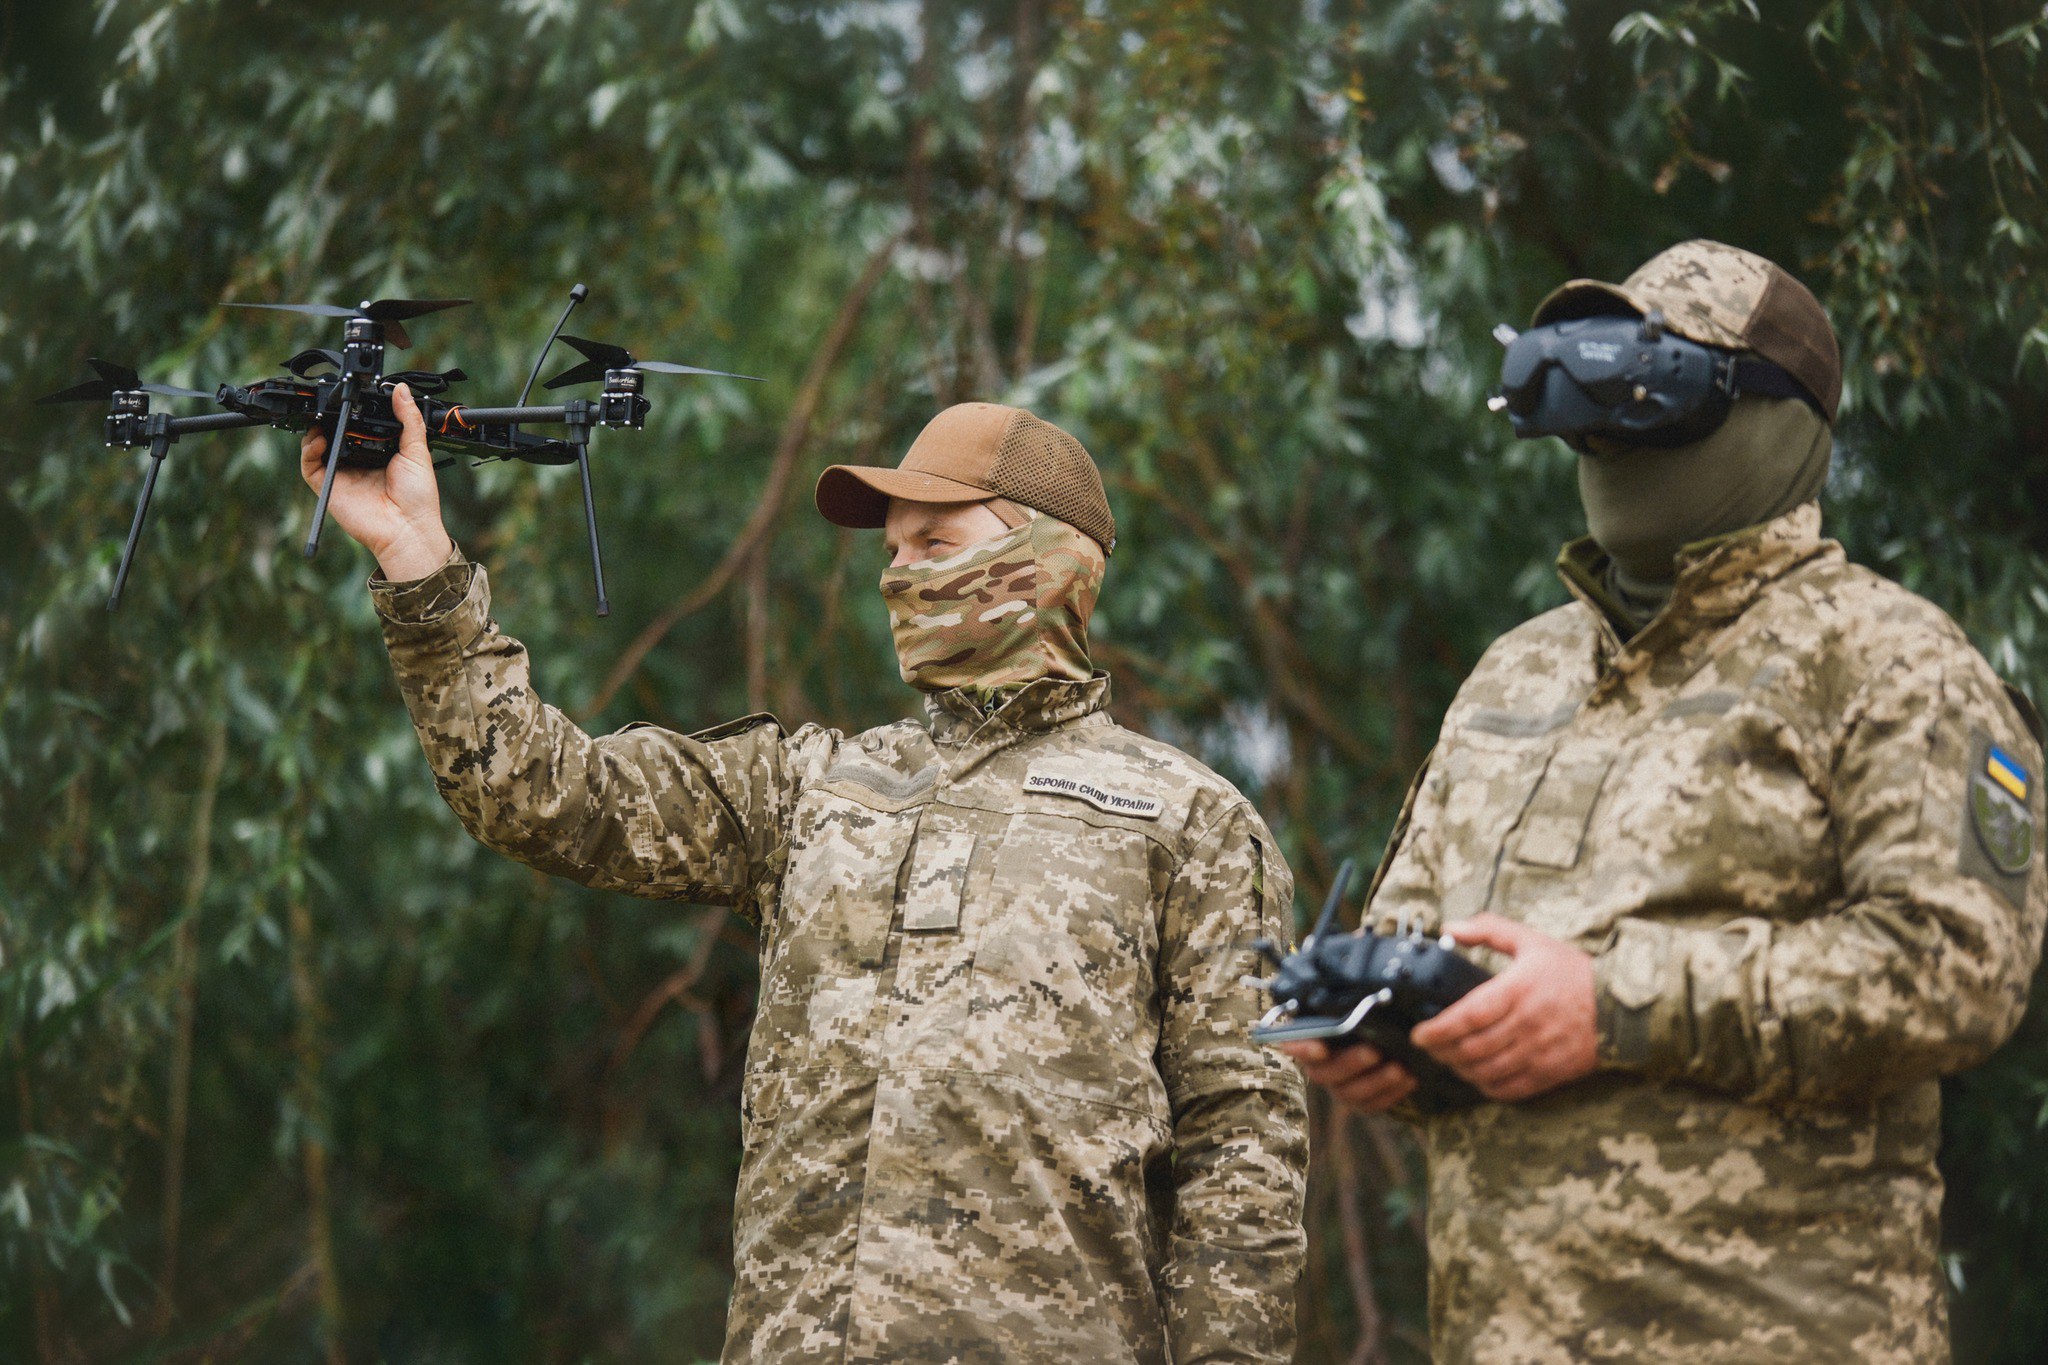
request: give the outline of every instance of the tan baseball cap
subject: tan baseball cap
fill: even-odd
[[[837,465],[825,469],[816,486],[815,499],[819,512],[831,523],[852,528],[881,528],[885,523],[890,498],[929,504],[1004,498],[1066,522],[1096,541],[1106,554],[1114,550],[1116,530],[1099,471],[1080,441],[1022,408],[972,401],[944,409],[925,426],[897,468]]]
[[[1668,248],[1639,267],[1619,285],[1587,279],[1572,280],[1547,295],[1534,312],[1532,327],[1615,311],[1618,304],[1638,315],[1660,310],[1670,331],[1706,345],[1751,351],[1784,369],[1815,399],[1831,423],[1836,419],[1842,388],[1842,368],[1838,341],[1824,310],[1808,288],[1776,264],[1756,254],[1711,240],[1696,239]]]

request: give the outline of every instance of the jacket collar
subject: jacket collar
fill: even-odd
[[[1822,537],[1819,502],[1809,502],[1769,522],[1691,545],[1681,550],[1671,600],[1636,636],[1624,642],[1615,628],[1606,581],[1607,555],[1590,536],[1567,544],[1558,558],[1558,573],[1573,595],[1592,610],[1598,622],[1600,639],[1596,649],[1602,664],[1623,662],[1622,655],[1656,656],[1705,636],[1712,625],[1737,618],[1772,585],[1814,560],[1843,558],[1839,543]]]
[[[996,744],[1031,734],[1055,730],[1104,710],[1111,690],[1109,674],[1098,671],[1086,682],[1042,678],[1000,695],[993,706],[987,708],[975,688],[963,687],[924,696],[924,705],[932,735],[939,744]]]

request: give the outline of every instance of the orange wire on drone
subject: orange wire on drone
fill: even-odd
[[[440,429],[442,434],[448,434],[448,423],[452,420],[465,429],[470,429],[473,425],[461,417],[461,411],[459,406],[451,406],[445,414]]]

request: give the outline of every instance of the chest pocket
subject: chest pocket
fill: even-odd
[[[1135,831],[1051,814],[1014,814],[1008,822],[989,887],[989,916],[974,953],[969,1025],[974,1046],[987,1064],[1086,1097],[1129,1103],[1148,1086],[1157,1031],[1153,1007],[1157,935],[1149,872],[1150,840]]]
[[[905,884],[903,928],[907,931],[949,930],[958,928],[968,872],[976,842],[973,833],[926,830],[918,841]]]
[[[1591,816],[1614,758],[1613,752],[1575,752],[1568,748],[1557,752],[1546,766],[1527,805],[1513,844],[1513,858],[1522,864],[1561,870],[1573,868],[1578,862]]]
[[[1446,922],[1475,915],[1487,908],[1508,839],[1520,821],[1551,756],[1555,740],[1545,737],[1504,736],[1470,730],[1447,736],[1439,745],[1434,765],[1441,774],[1438,883],[1442,893],[1441,919]]]
[[[795,816],[791,854],[771,956],[764,964],[761,1003],[752,1042],[760,1066],[776,1069],[816,1066],[873,1065],[875,1049],[870,1020],[905,860],[918,819],[918,810],[881,811],[836,794],[814,790],[806,794]]]

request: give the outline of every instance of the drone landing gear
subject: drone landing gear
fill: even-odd
[[[159,474],[171,442],[166,415],[156,414],[151,422],[149,453],[150,457],[131,527],[121,555],[107,609],[111,613],[119,608]]]
[[[164,413],[148,413],[144,402],[131,403],[127,412],[110,419],[110,444],[129,449],[147,439],[150,458],[128,536],[124,546],[107,606],[109,613],[119,609],[162,466],[172,444],[183,434],[244,428],[263,424],[259,419],[232,412],[176,419]]]
[[[600,617],[609,616],[609,604],[604,581],[599,534],[595,514],[588,450],[591,431],[590,410],[594,405],[585,400],[578,400],[568,405],[570,409],[566,440],[575,448],[584,505],[597,603],[596,614]]]
[[[344,389],[339,404],[339,415],[328,443],[327,460],[311,528],[303,552],[304,558],[311,559],[317,554],[343,447],[352,404],[352,393]]]

